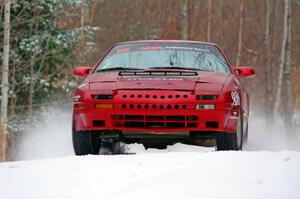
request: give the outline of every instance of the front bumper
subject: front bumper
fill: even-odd
[[[74,126],[76,131],[87,130],[93,131],[102,130],[113,130],[131,132],[167,132],[198,131],[227,132],[235,132],[238,120],[238,114],[237,110],[232,108],[231,104],[226,103],[222,96],[215,100],[210,100],[200,101],[196,99],[196,94],[192,92],[182,91],[154,90],[145,91],[135,90],[120,90],[114,94],[113,98],[108,100],[97,100],[92,97],[96,93],[90,93],[86,94],[84,102],[80,101],[74,103]],[[211,110],[196,110],[196,104],[215,104],[215,109]]]

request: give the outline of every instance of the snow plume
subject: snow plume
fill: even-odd
[[[17,159],[19,160],[47,158],[67,156],[74,155],[72,144],[71,131],[71,123],[72,117],[71,108],[46,108],[41,111],[39,111],[34,115],[35,120],[32,129],[25,132],[18,138],[19,141],[17,147]],[[278,120],[272,124],[267,124],[266,119],[259,113],[254,111],[250,114],[249,127],[249,137],[247,145],[244,148],[245,151],[259,151],[263,150],[268,151],[291,150],[299,150],[300,142],[300,132],[299,123],[296,131],[298,134],[298,148],[291,146],[294,141],[289,139],[285,132],[282,121]],[[164,150],[150,149],[146,150],[141,144],[133,144],[131,145],[127,145],[128,153],[133,153],[137,154],[146,153],[159,153],[182,152],[215,151],[214,147],[189,146],[181,144],[176,144]],[[295,116],[295,121],[300,121],[300,114]]]
[[[30,128],[32,129],[21,134],[17,147],[17,160],[35,159],[57,157],[72,155],[74,154],[73,152],[71,136],[71,119],[72,117],[71,110],[66,108],[59,109],[51,108],[45,108],[45,109],[35,114],[34,118],[34,123],[35,125]]]
[[[262,116],[262,114],[254,111],[250,114],[249,125],[249,136],[248,143],[245,148],[245,150],[257,151],[260,150],[274,151],[285,150],[300,150],[300,124],[296,122],[300,120],[300,113],[296,114],[294,118],[295,129],[297,136],[296,140],[288,136],[283,124],[282,119],[276,118],[272,124],[268,124],[266,118]]]

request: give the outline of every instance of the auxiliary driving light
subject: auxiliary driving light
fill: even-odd
[[[215,105],[213,104],[197,104],[196,107],[197,110],[211,110],[215,109]]]
[[[95,104],[95,108],[98,109],[112,109],[113,108],[113,104]]]

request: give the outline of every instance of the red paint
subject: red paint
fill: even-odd
[[[239,116],[239,107],[232,105],[231,91],[238,91],[240,95],[240,102],[243,110],[244,128],[248,125],[249,103],[248,95],[239,81],[239,77],[242,77],[254,75],[254,69],[247,67],[236,67],[232,66],[230,61],[216,44],[204,43],[218,47],[233,71],[238,73],[227,74],[223,73],[197,71],[197,76],[157,76],[153,77],[133,76],[120,76],[118,71],[99,73],[89,73],[91,68],[87,67],[82,67],[75,69],[74,75],[82,77],[88,76],[75,92],[75,96],[80,96],[80,100],[74,103],[74,119],[76,131],[85,130],[105,130],[167,132],[190,131],[229,132],[235,132],[237,125],[237,118],[234,116]],[[181,127],[159,128],[129,127],[125,125],[125,121],[132,121],[144,123],[151,122],[151,116],[161,116],[160,121],[163,117],[164,122],[168,122],[181,123],[176,120],[172,121],[172,116],[181,116],[185,118],[183,122],[185,126]],[[153,48],[157,49],[157,45],[161,42],[172,42],[203,43],[195,41],[161,40],[148,40],[146,41],[133,41],[138,43],[145,42],[153,42]],[[216,110],[196,110],[196,104],[215,104]],[[196,95],[218,95],[218,98],[214,100],[200,100],[196,99]],[[105,104],[113,104],[114,109],[95,109],[96,103]],[[96,100],[95,95],[113,95],[112,99],[106,100]],[[105,121],[105,126],[99,127],[93,125],[93,120],[101,120]],[[218,122],[218,127],[215,128],[207,127],[207,122]],[[134,116],[142,116],[144,118],[122,119],[125,115]],[[190,116],[196,116],[197,120],[192,120],[186,119]],[[109,51],[107,51],[97,64],[98,65]],[[169,70],[165,69],[162,71],[179,71],[177,70]],[[131,42],[125,42],[116,45],[120,45]],[[123,48],[121,52],[127,52]],[[191,127],[189,123],[194,123]]]

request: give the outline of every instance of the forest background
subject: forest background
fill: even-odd
[[[298,113],[300,108],[300,0],[294,0],[85,0],[0,0],[0,68],[2,72],[1,83],[1,127],[6,130],[0,132],[0,158],[7,154],[9,159],[13,159],[13,152],[19,140],[40,122],[39,115],[34,113],[45,111],[49,107],[59,107],[71,109],[72,95],[79,81],[72,76],[72,71],[76,66],[93,65],[109,47],[118,42],[131,40],[150,39],[183,39],[212,42],[221,46],[233,63],[238,66],[252,66],[256,71],[256,77],[242,80],[250,94],[252,111],[263,117],[267,124],[272,124],[276,121],[281,121],[285,127],[287,136],[299,139],[300,126],[300,117]],[[5,21],[8,2],[10,19],[9,26],[10,33],[9,48],[9,71],[5,70]],[[3,105],[3,99],[7,91],[7,106]],[[2,82],[8,77],[8,85]],[[3,113],[6,109],[7,118]]]

